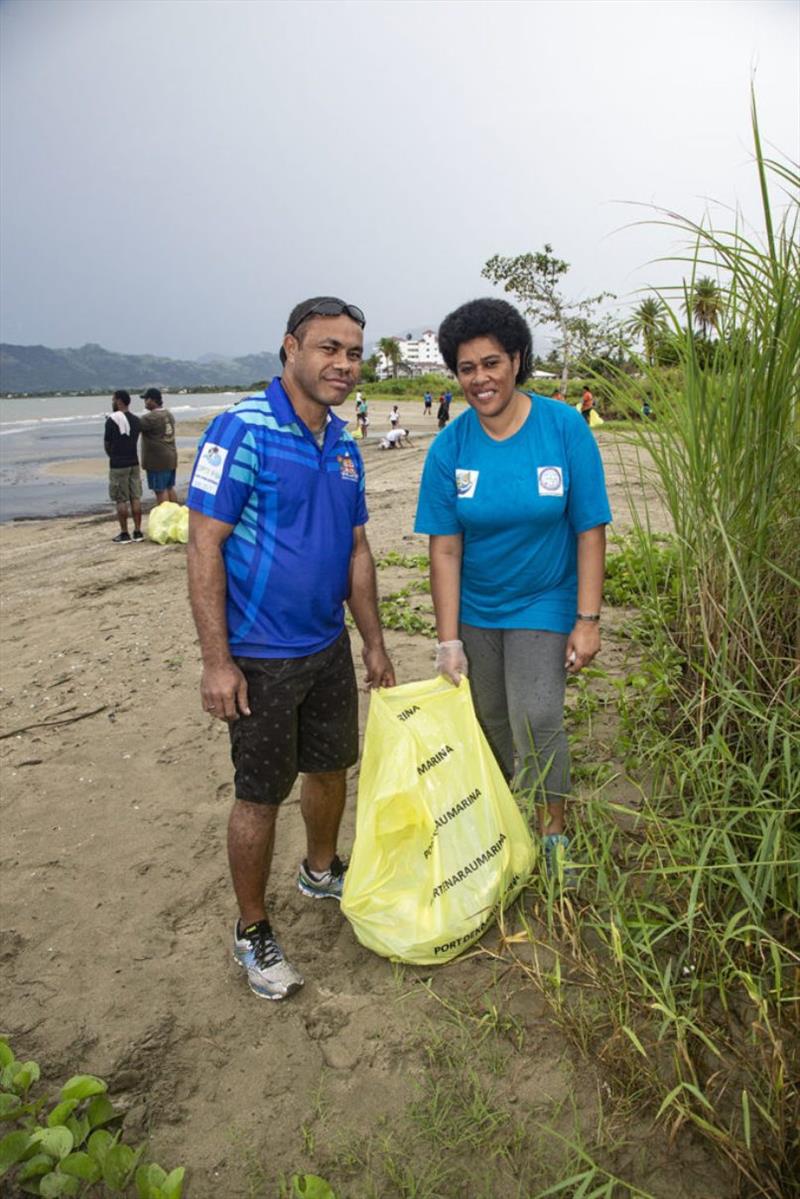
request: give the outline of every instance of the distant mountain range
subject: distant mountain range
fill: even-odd
[[[112,391],[121,387],[133,392],[154,385],[164,390],[189,389],[200,386],[215,386],[248,389],[254,382],[270,379],[282,370],[277,354],[266,352],[233,358],[211,355],[192,361],[145,355],[130,355],[112,352],[92,342],[77,348],[54,349],[43,346],[26,346],[3,343],[0,347],[0,393],[59,391],[65,392]]]

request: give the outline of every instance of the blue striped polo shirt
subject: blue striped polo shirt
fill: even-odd
[[[230,650],[237,656],[265,658],[306,656],[328,647],[344,628],[343,604],[348,595],[354,528],[368,521],[364,490],[364,468],[359,452],[342,419],[329,412],[322,449],[295,412],[279,377],[263,393],[249,397],[213,419],[200,444],[186,502],[192,510],[235,526],[222,547],[227,577],[227,621]]]

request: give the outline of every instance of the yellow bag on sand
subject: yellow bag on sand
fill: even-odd
[[[189,510],[187,506],[168,501],[165,501],[152,509],[148,517],[147,534],[150,540],[159,544],[176,543],[188,544],[188,530]]]
[[[410,963],[427,964],[447,962],[476,940],[493,920],[497,907],[514,899],[531,870],[534,852],[530,833],[479,726],[466,678],[458,688],[442,677],[372,692],[359,781],[355,841],[345,882],[341,906],[360,942],[374,952]]]
[[[603,425],[605,421],[593,407],[590,411],[589,427],[592,428]],[[582,411],[581,401],[578,401],[575,405],[576,410],[580,412]]]

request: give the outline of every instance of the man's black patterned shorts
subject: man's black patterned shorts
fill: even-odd
[[[358,695],[348,633],[344,631],[330,647],[311,655],[297,658],[234,658],[247,679],[250,717],[241,716],[229,725],[236,798],[252,802],[278,805],[287,797],[299,773],[335,772],[355,764],[358,753]]]

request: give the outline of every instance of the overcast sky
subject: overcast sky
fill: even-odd
[[[664,267],[646,266],[670,246],[666,232],[653,227],[617,230],[646,214],[623,201],[660,205],[700,218],[708,197],[758,216],[749,115],[751,75],[755,74],[762,136],[795,161],[800,155],[800,6],[793,0],[425,0],[0,0],[2,157],[0,292],[3,341],[64,346],[98,342],[113,350],[192,357],[211,351],[232,355],[277,348],[290,306],[309,294],[334,293],[365,308],[368,340],[439,321],[454,305],[491,290],[479,273],[492,253],[516,254],[548,243],[571,264],[567,289],[578,296],[608,289],[632,299],[636,288],[665,278]]]

